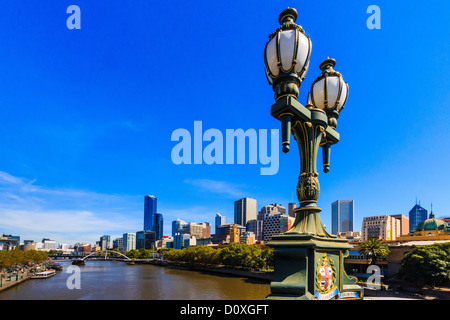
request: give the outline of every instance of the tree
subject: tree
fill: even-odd
[[[418,246],[404,256],[401,262],[401,268],[398,274],[399,277],[416,283],[433,286],[438,285],[450,285],[450,243],[435,243],[437,244],[422,246]]]
[[[360,250],[359,248],[360,253],[364,254],[370,257],[371,259],[370,265],[371,263],[371,265],[375,264],[376,260],[379,259],[385,258],[389,255],[390,251],[388,247],[379,240],[374,238],[370,238],[370,239],[364,242],[360,245]]]

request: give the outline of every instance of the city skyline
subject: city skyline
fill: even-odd
[[[446,192],[450,178],[446,165],[450,150],[442,145],[450,136],[447,126],[450,116],[445,107],[450,101],[449,88],[448,42],[446,10],[450,5],[442,1],[427,4],[378,1],[382,18],[381,30],[369,30],[366,25],[368,3],[352,2],[299,3],[295,1],[253,1],[230,4],[199,1],[187,4],[113,1],[107,6],[90,1],[80,0],[82,23],[80,30],[67,30],[65,7],[33,1],[22,7],[8,0],[0,13],[0,33],[2,40],[0,79],[0,161],[0,232],[37,240],[49,238],[61,243],[93,242],[106,233],[113,237],[142,230],[143,195],[154,194],[159,198],[158,212],[164,214],[164,233],[170,236],[171,222],[176,219],[214,224],[214,216],[218,212],[233,222],[233,202],[244,197],[256,198],[258,212],[265,204],[296,202],[299,155],[294,144],[288,156],[279,151],[279,170],[275,176],[261,176],[259,164],[209,164],[176,165],[171,160],[171,152],[176,143],[170,140],[173,131],[183,128],[193,133],[195,121],[202,121],[204,131],[213,128],[225,133],[227,129],[280,130],[279,123],[269,115],[274,96],[264,74],[263,50],[268,36],[278,25],[278,13],[287,7],[296,7],[299,14],[297,22],[311,38],[312,49],[310,69],[300,89],[299,101],[304,104],[312,82],[320,73],[319,64],[329,55],[337,61],[336,67],[349,84],[349,97],[337,125],[342,140],[333,147],[330,172],[319,176],[321,192],[318,202],[323,222],[331,232],[331,203],[339,199],[353,199],[357,204],[354,223],[356,231],[361,228],[363,217],[402,214],[407,216],[418,196],[427,211],[432,203],[436,218],[449,216],[450,201]],[[325,6],[340,22],[339,29],[324,13]],[[423,39],[428,45],[407,50],[416,39]],[[173,23],[167,25],[167,11]]]

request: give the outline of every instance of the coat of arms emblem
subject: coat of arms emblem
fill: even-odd
[[[329,260],[326,253],[323,253],[322,258],[322,263],[318,262],[316,277],[316,298],[323,298],[325,299],[333,297],[334,295],[338,293],[337,287],[335,285],[336,276],[336,272],[334,264],[332,259]]]

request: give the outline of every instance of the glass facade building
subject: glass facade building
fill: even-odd
[[[156,233],[152,231],[141,231],[136,233],[136,249],[154,249],[155,247],[156,237]]]
[[[409,228],[410,232],[415,231],[418,224],[428,218],[428,211],[419,205],[417,203],[409,212]]]
[[[153,224],[154,217],[153,216],[157,211],[157,199],[155,196],[149,195],[144,197],[144,229],[142,230],[154,231]]]
[[[161,213],[155,213],[153,216],[153,230],[151,231],[154,231],[156,235],[156,240],[161,240],[163,236],[163,217]]]
[[[337,235],[342,232],[354,231],[354,200],[336,200],[332,205],[332,234]]]

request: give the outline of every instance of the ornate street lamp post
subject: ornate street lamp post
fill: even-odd
[[[290,135],[293,134],[299,148],[301,165],[297,188],[297,195],[300,205],[295,211],[296,217],[293,227],[286,233],[272,237],[268,245],[274,247],[275,263],[274,279],[271,285],[271,293],[266,299],[363,299],[363,291],[356,283],[356,278],[349,278],[345,272],[343,259],[352,247],[347,240],[328,233],[321,222],[320,213],[321,209],[316,206],[320,191],[316,162],[319,148],[323,150],[323,172],[329,172],[331,146],[339,141],[340,137],[336,129],[339,116],[347,100],[348,88],[341,75],[333,69],[336,63],[334,59],[328,58],[319,65],[322,72],[312,85],[308,98],[308,104],[304,106],[298,102],[299,88],[308,71],[311,52],[311,40],[305,33],[302,27],[296,24],[297,12],[294,8],[288,8],[279,15],[280,27],[270,36],[265,48],[265,62],[267,79],[273,87],[276,102],[271,109],[272,116],[281,121],[283,152],[288,153],[290,149]]]

